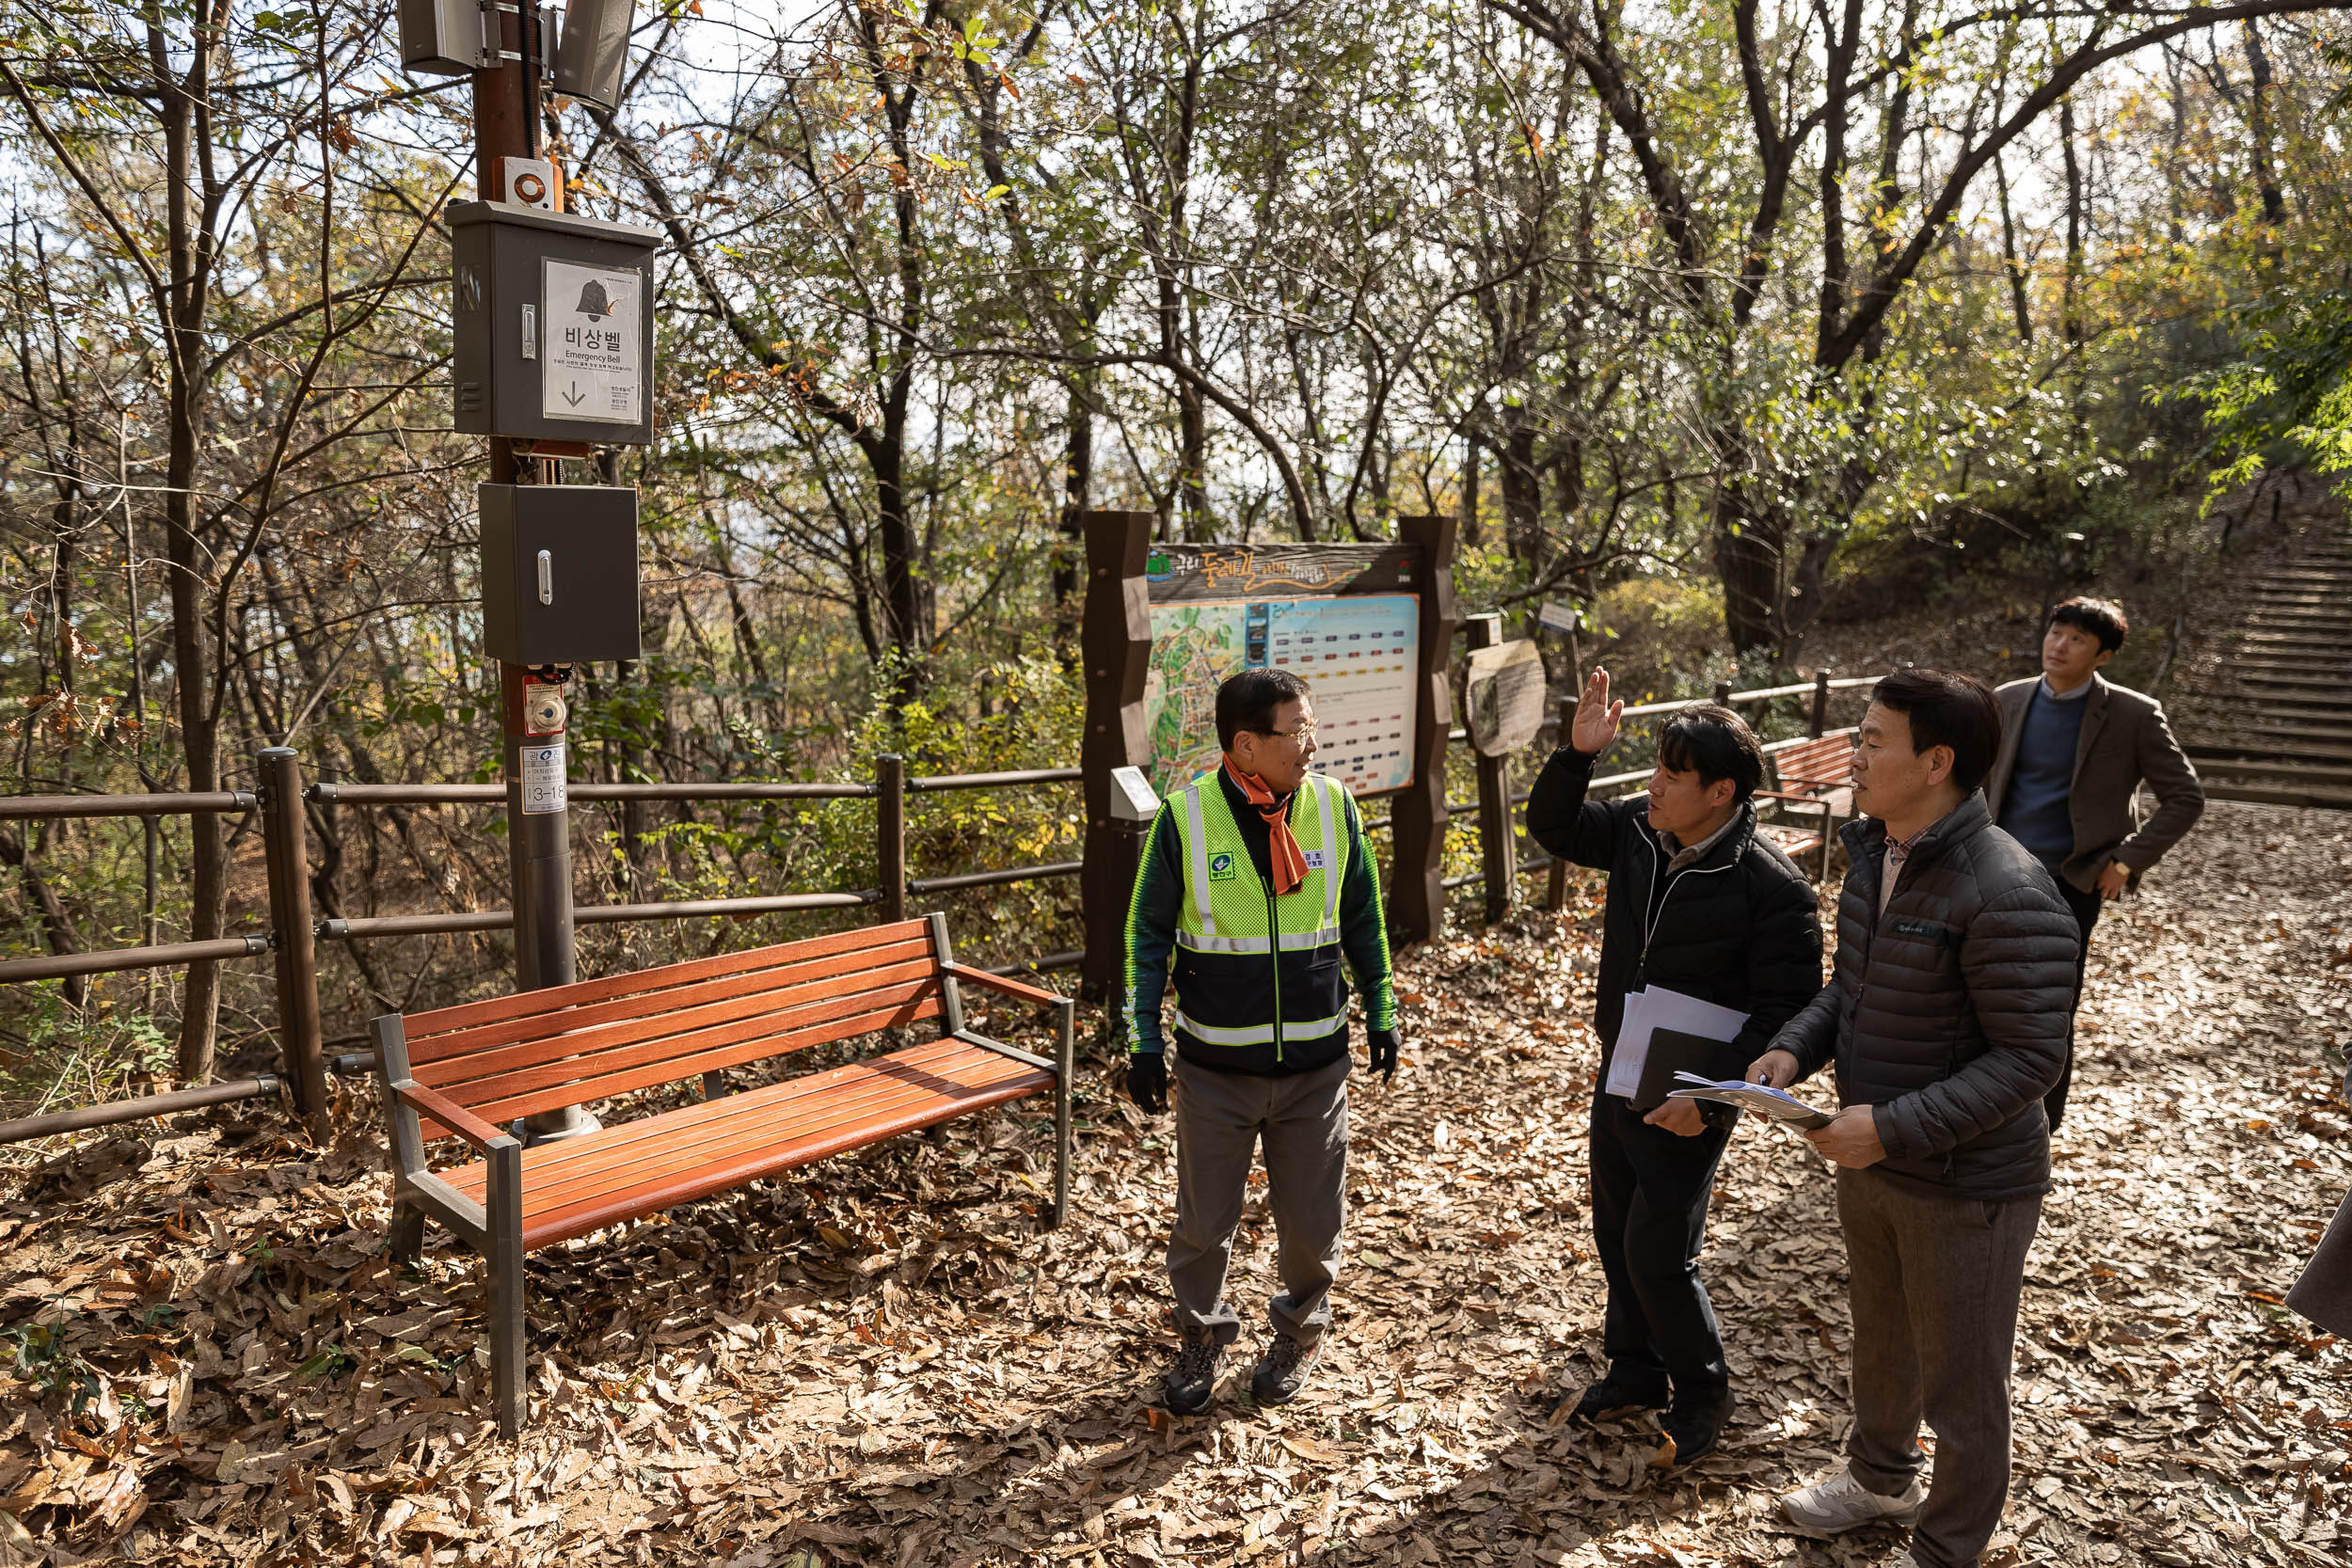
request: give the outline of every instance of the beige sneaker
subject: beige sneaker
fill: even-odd
[[[1916,1479],[1903,1494],[1892,1497],[1873,1492],[1861,1484],[1847,1466],[1820,1482],[1783,1496],[1780,1505],[1788,1520],[1807,1529],[1835,1535],[1869,1524],[1884,1522],[1907,1525],[1915,1521],[1924,1500],[1925,1489]]]

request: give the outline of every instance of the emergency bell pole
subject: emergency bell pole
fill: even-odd
[[[577,978],[567,809],[524,812],[525,747],[563,747],[564,731],[532,736],[525,734],[525,709],[532,682],[526,668],[502,661],[500,666],[507,815],[518,990],[535,990],[569,984]],[[534,24],[542,13],[532,0],[519,9],[493,8],[500,45],[499,63],[472,73],[478,197],[490,202],[505,199],[503,159],[536,156],[540,109],[538,69],[548,42]],[[493,436],[489,442],[489,481],[494,483],[551,483],[559,478],[555,460],[528,456],[511,438]],[[534,1143],[596,1130],[596,1119],[580,1107],[567,1107],[525,1117],[525,1132]]]

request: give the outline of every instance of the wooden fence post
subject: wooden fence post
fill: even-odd
[[[1154,515],[1147,511],[1095,511],[1083,517],[1087,572],[1080,641],[1085,699],[1085,726],[1079,761],[1086,816],[1081,895],[1085,947],[1081,990],[1118,1012],[1124,972],[1124,924],[1135,879],[1141,835],[1111,815],[1112,770],[1123,765],[1148,768],[1151,761],[1143,702],[1152,641],[1148,592],[1144,578]]]
[[[1733,695],[1733,684],[1727,680],[1719,680],[1714,687],[1712,701],[1719,705],[1729,705]]]
[[[286,747],[268,747],[257,753],[263,816],[263,842],[281,1052],[296,1109],[318,1137],[327,1134],[327,1103],[317,984],[315,937],[307,856],[305,807],[297,752]]]
[[[1446,752],[1454,715],[1448,672],[1456,621],[1452,574],[1458,523],[1451,515],[1399,518],[1398,538],[1418,547],[1419,640],[1420,652],[1412,784],[1391,799],[1392,868],[1391,878],[1391,923],[1406,942],[1432,941],[1442,931],[1445,912],[1442,858],[1446,823]]]
[[[905,838],[905,773],[903,757],[892,752],[877,757],[877,854],[881,890],[880,919],[884,925],[902,921],[906,916],[908,882]]]
[[[1549,868],[1545,908],[1551,912],[1565,908],[1569,863],[1555,858]],[[1573,729],[1573,719],[1577,705],[1574,696],[1560,702],[1556,740],[1558,746],[1570,745]],[[1570,689],[1581,691],[1581,678]]]
[[[1513,901],[1518,846],[1511,817],[1509,758],[1480,753],[1475,754],[1486,921],[1490,925],[1504,919]],[[1489,612],[1468,617],[1464,624],[1465,639],[1470,651],[1501,645],[1502,640],[1501,614]]]
[[[1826,727],[1827,708],[1830,693],[1830,671],[1826,668],[1817,670],[1807,733],[1809,738],[1819,738],[1824,734]]]

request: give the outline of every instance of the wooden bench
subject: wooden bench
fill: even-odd
[[[1827,879],[1838,823],[1853,816],[1851,775],[1853,746],[1851,731],[1801,741],[1768,753],[1776,787],[1756,790],[1759,810],[1769,801],[1789,814],[1817,816],[1816,823],[1770,823],[1759,831],[1783,852],[1800,863],[1806,855],[1817,855],[1813,877],[1816,883]]]
[[[525,1413],[524,1254],[992,1105],[1051,1090],[1057,1137],[1052,1224],[1059,1226],[1067,1209],[1073,1006],[1071,999],[953,962],[945,916],[935,915],[373,1022],[391,1132],[394,1256],[412,1260],[431,1215],[485,1254],[488,1265],[494,1405],[502,1433],[517,1433]],[[529,1148],[500,1125],[514,1118],[701,1077],[701,1102]],[[937,1039],[723,1098],[712,1098],[722,1069],[938,1019]],[[961,988],[969,984],[1054,1011],[1057,1053],[1051,1062],[973,1032],[965,1023]],[[473,1148],[474,1163],[428,1170],[424,1145],[453,1135]]]

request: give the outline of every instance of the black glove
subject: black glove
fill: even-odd
[[[1126,1087],[1131,1099],[1144,1113],[1156,1115],[1168,1109],[1168,1073],[1164,1053],[1137,1051],[1130,1053],[1127,1060]]]
[[[1382,1077],[1384,1081],[1392,1081],[1398,1065],[1399,1041],[1395,1030],[1371,1028],[1366,1031],[1370,1069]]]

